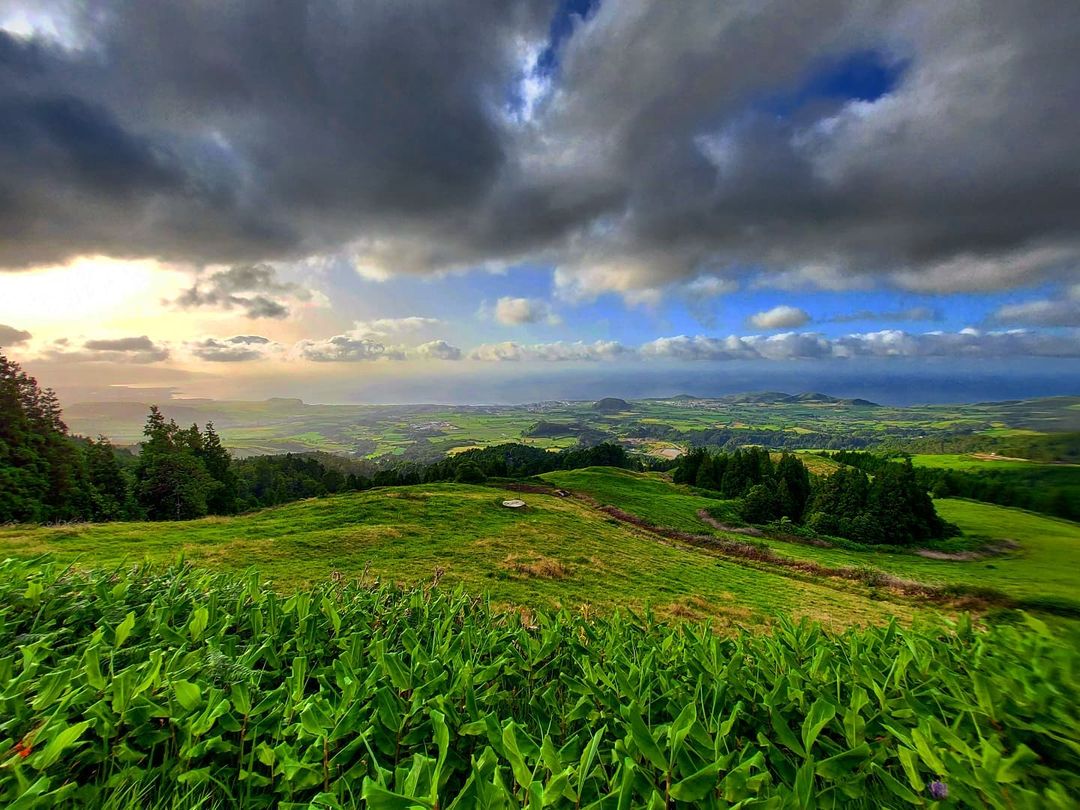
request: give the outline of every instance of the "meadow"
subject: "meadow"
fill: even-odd
[[[1080,607],[1080,524],[1010,508],[956,499],[937,499],[934,506],[944,518],[959,527],[964,536],[985,545],[1001,547],[999,553],[965,560],[930,559],[911,552],[858,551],[840,547],[823,548],[780,533],[757,538],[781,555],[831,566],[866,566],[929,585],[993,589],[1015,599],[1047,597]],[[724,531],[708,524],[699,517],[703,509],[738,527],[733,502],[719,501],[689,487],[675,485],[658,474],[639,474],[626,471],[593,468],[544,474],[544,478],[554,484],[589,495],[602,504],[613,506],[658,526],[743,540],[745,535]]]
[[[780,613],[813,618],[833,627],[884,620],[892,614],[910,619],[916,608],[904,602],[874,601],[858,586],[789,576],[786,572],[762,570],[666,542],[608,516],[577,499],[484,486],[434,484],[367,491],[301,501],[245,515],[176,522],[81,524],[53,527],[0,527],[0,555],[26,558],[44,554],[81,567],[134,565],[144,562],[170,564],[181,557],[199,567],[240,572],[255,564],[266,579],[284,592],[329,581],[334,575],[415,586],[437,578],[445,586],[463,585],[474,593],[487,592],[498,604],[528,607],[564,607],[587,613],[608,612],[617,607],[653,608],[659,615],[713,619],[722,624],[762,625]],[[501,500],[523,496],[528,505],[524,510],[505,509]],[[684,512],[676,494],[672,512]]]

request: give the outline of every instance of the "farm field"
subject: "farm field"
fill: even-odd
[[[873,447],[914,440],[943,452],[955,442],[980,442],[1003,455],[1019,452],[1049,433],[1080,432],[1080,399],[1073,397],[955,406],[880,406],[818,395],[755,394],[713,398],[680,397],[630,401],[621,412],[598,411],[592,402],[544,402],[511,406],[380,405],[316,405],[293,399],[273,399],[262,402],[172,400],[161,404],[165,414],[183,424],[214,422],[228,448],[238,455],[323,451],[370,459],[432,460],[462,448],[517,442],[552,448],[570,447],[581,439],[623,441],[629,448],[658,457],[669,457],[671,449],[695,444],[760,443],[786,448]],[[70,404],[64,412],[72,431],[88,436],[105,435],[122,445],[140,441],[148,404],[99,402]],[[548,426],[551,435],[530,435],[539,422]]]
[[[441,584],[489,594],[496,602],[532,608],[543,606],[609,612],[617,607],[654,608],[660,615],[717,619],[720,623],[765,624],[780,613],[811,617],[833,627],[884,620],[891,613],[910,619],[917,610],[908,603],[871,600],[863,586],[820,582],[751,567],[660,542],[573,499],[531,493],[524,495],[529,505],[521,512],[502,508],[501,501],[521,494],[483,486],[441,484],[385,489],[298,502],[238,517],[217,517],[181,522],[86,524],[57,527],[0,527],[0,555],[27,558],[48,553],[59,562],[111,567],[150,562],[168,564],[179,558],[212,570],[242,571],[253,566],[284,592],[328,581],[335,574],[412,585],[430,583],[438,570]],[[671,515],[684,509],[676,494]]]

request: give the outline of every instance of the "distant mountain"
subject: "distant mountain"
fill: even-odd
[[[625,400],[618,398],[605,397],[594,403],[593,408],[598,411],[605,412],[619,412],[629,410],[632,406]]]
[[[766,405],[779,404],[804,404],[843,405],[859,407],[881,407],[876,403],[866,399],[856,398],[848,399],[835,397],[819,392],[806,392],[794,395],[785,392],[767,391],[728,395],[718,400],[726,403],[743,405],[750,404]]]
[[[783,392],[767,391],[765,392],[754,392],[729,395],[721,398],[721,401],[736,404],[772,404],[790,401],[793,399],[792,395]]]

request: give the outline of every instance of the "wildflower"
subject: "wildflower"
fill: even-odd
[[[948,797],[948,788],[946,784],[940,781],[934,781],[929,784],[929,790],[931,797],[937,800],[942,800]]]

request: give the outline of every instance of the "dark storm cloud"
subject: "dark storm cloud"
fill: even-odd
[[[1071,100],[1080,97],[1080,4],[1064,0],[927,3],[910,0],[825,0],[817,3],[603,2],[584,20],[561,26],[558,46],[545,49],[554,6],[547,2],[165,3],[101,0],[64,11],[77,46],[3,36],[0,49],[0,264],[12,267],[90,252],[164,257],[202,263],[242,263],[337,251],[378,272],[416,272],[527,260],[553,262],[564,297],[588,297],[611,289],[632,298],[706,273],[719,278],[752,267],[765,285],[844,287],[883,282],[925,292],[1001,289],[1075,274],[1080,253],[1080,122]],[[250,314],[275,318],[274,296],[262,291]]]
[[[265,264],[240,265],[210,274],[205,280],[197,279],[194,285],[186,290],[172,303],[182,309],[192,309],[205,307],[229,310],[236,308],[244,309],[246,317],[253,319],[264,318],[282,319],[289,314],[288,307],[279,298],[290,297],[300,300],[309,300],[310,294],[297,285],[278,281],[275,269]]]
[[[438,220],[479,202],[494,182],[505,159],[505,142],[492,112],[517,68],[519,42],[544,32],[550,8],[547,3],[479,1],[345,4],[314,2],[147,3],[121,0],[99,0],[77,7],[28,1],[21,5],[40,14],[49,7],[82,33],[83,48],[71,48],[39,38],[26,41],[0,32],[0,168],[0,263],[13,267],[92,251],[213,262],[282,257],[326,249],[385,228]]]

